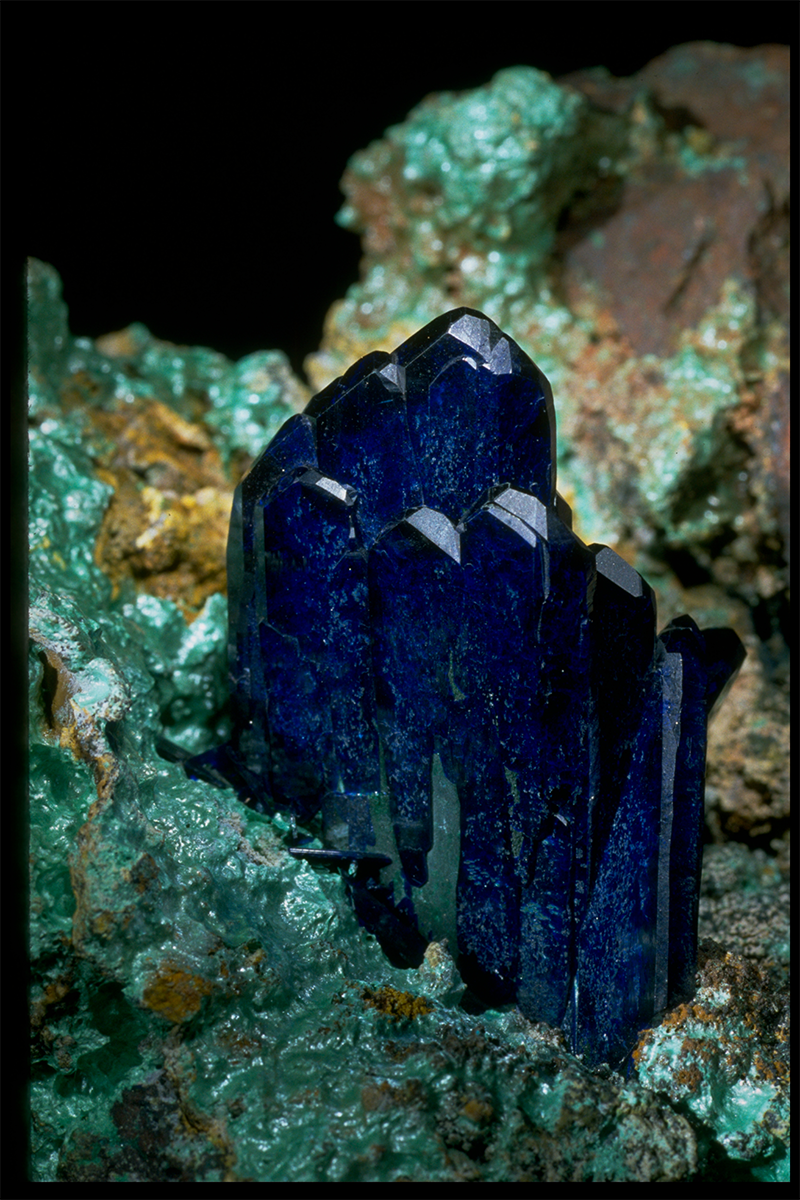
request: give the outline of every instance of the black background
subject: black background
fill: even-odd
[[[333,223],[342,199],[338,183],[350,154],[374,140],[430,92],[478,87],[504,66],[526,63],[556,75],[600,64],[619,75],[631,74],[674,44],[701,39],[747,46],[792,39],[797,9],[791,4],[646,4],[440,3],[96,4],[4,5],[3,25],[5,61],[22,94],[4,108],[5,147],[22,141],[19,167],[14,149],[5,158],[6,242],[54,265],[62,277],[73,333],[94,336],[141,320],[158,336],[178,343],[211,345],[234,359],[257,349],[282,348],[299,370],[304,356],[318,345],[325,311],[358,278],[359,240]]]

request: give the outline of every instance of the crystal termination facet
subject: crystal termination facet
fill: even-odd
[[[229,744],[189,761],[190,773],[233,783],[247,802],[262,810],[287,807],[301,823],[319,819],[326,849],[294,853],[343,867],[356,913],[398,966],[418,965],[428,941],[447,939],[465,981],[485,1004],[516,1002],[527,1017],[563,1027],[573,1048],[591,1062],[622,1062],[642,1029],[692,991],[695,970],[707,717],[745,656],[733,630],[700,630],[688,616],[676,619],[656,638],[654,594],[640,575],[607,546],[585,546],[572,531],[569,509],[555,491],[553,400],[547,379],[513,341],[479,312],[463,308],[436,319],[394,352],[366,356],[285,423],[236,490],[228,547],[229,659],[234,728]]]

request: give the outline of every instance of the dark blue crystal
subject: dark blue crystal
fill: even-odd
[[[236,491],[228,549],[230,629],[229,658],[234,727],[230,743],[189,762],[191,773],[234,783],[245,801],[264,811],[286,807],[301,823],[318,822],[327,850],[295,848],[295,855],[343,868],[355,911],[397,965],[417,965],[429,940],[446,938],[473,993],[487,1005],[516,1001],[527,1017],[563,1026],[574,1049],[591,1062],[622,1062],[640,1030],[692,990],[695,966],[707,718],[745,656],[732,630],[699,631],[690,617],[677,618],[656,638],[654,597],[644,579],[608,547],[584,545],[571,530],[569,510],[555,490],[553,401],[546,378],[516,344],[480,313],[461,308],[431,323],[392,354],[369,354],[283,426]]]

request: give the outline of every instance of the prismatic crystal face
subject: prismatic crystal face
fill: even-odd
[[[193,773],[230,780],[257,809],[288,808],[300,822],[318,821],[325,848],[293,852],[347,867],[347,883],[357,915],[397,965],[417,965],[429,940],[446,940],[470,989],[487,1004],[518,1003],[525,1016],[564,1028],[574,1050],[591,1062],[624,1060],[640,1030],[692,990],[695,966],[707,717],[745,656],[732,630],[699,630],[689,617],[678,618],[656,637],[654,594],[640,575],[607,546],[585,546],[571,530],[569,510],[555,491],[553,402],[548,382],[532,361],[486,317],[463,307],[434,321],[394,352],[366,356],[283,426],[237,489],[229,537],[230,677],[235,730],[229,743],[189,763]]]

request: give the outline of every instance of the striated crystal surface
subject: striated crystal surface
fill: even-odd
[[[394,352],[366,356],[286,422],[237,489],[228,543],[229,661],[234,728],[230,743],[189,762],[191,773],[232,782],[246,801],[260,809],[287,808],[300,823],[319,821],[326,850],[297,848],[294,853],[343,867],[356,913],[397,965],[417,965],[429,941],[446,939],[473,994],[488,1005],[516,1002],[527,1017],[563,1027],[574,1050],[591,1062],[620,1063],[643,1028],[692,991],[695,967],[707,718],[745,656],[732,630],[699,630],[690,617],[679,617],[657,636],[654,594],[639,574],[607,546],[585,546],[572,531],[569,509],[556,492],[553,400],[547,379],[515,343],[481,313],[461,308],[435,320]]]

